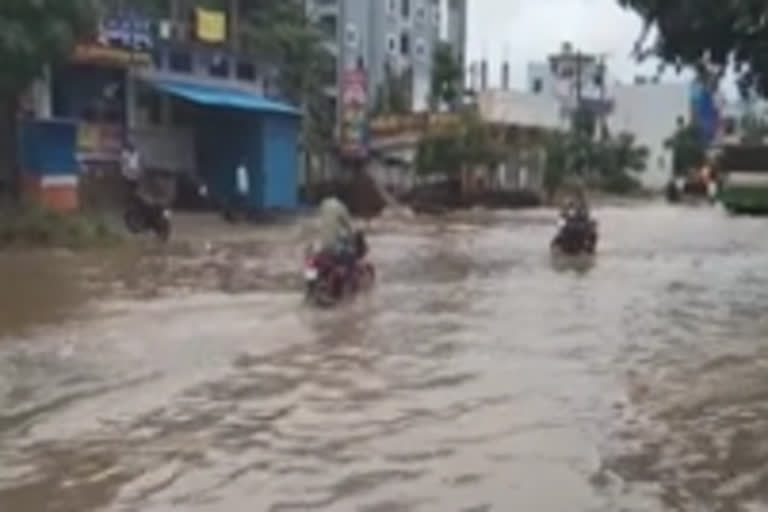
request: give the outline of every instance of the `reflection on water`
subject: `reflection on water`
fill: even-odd
[[[76,304],[64,291],[88,268],[101,268],[98,279],[121,283],[123,291],[148,286],[177,290],[169,299],[105,301],[70,323],[36,333],[35,339],[0,346],[0,510],[282,511],[681,510],[749,511],[768,501],[768,381],[765,377],[768,360],[768,268],[764,264],[768,225],[757,219],[730,219],[713,210],[651,207],[601,210],[602,250],[594,266],[577,270],[553,268],[547,249],[553,226],[546,212],[501,215],[490,219],[382,226],[373,241],[382,281],[372,294],[334,312],[302,309],[294,275],[299,253],[289,241],[211,248],[87,263],[72,258],[45,272],[59,272],[37,282],[58,283],[56,293]],[[39,294],[38,300],[57,304],[56,295]],[[218,287],[240,294],[205,294]]]

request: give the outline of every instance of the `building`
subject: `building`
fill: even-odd
[[[44,80],[34,86],[30,106],[36,124],[49,123],[29,129],[22,144],[47,149],[58,157],[44,158],[33,151],[21,150],[36,160],[24,163],[30,177],[28,189],[38,190],[46,172],[57,174],[56,183],[75,182],[83,197],[104,197],[109,189],[108,181],[116,182],[119,155],[125,141],[133,141],[141,153],[144,167],[173,173],[195,175],[206,181],[215,200],[226,201],[234,194],[234,169],[243,161],[251,174],[252,189],[248,202],[254,208],[290,208],[296,206],[297,195],[299,111],[281,101],[275,83],[276,71],[247,50],[245,35],[238,22],[244,2],[229,0],[226,9],[207,9],[195,0],[168,0],[166,12],[151,18],[132,10],[107,10],[93,39],[79,41],[69,62],[49,70]]]
[[[585,53],[575,50],[569,42],[562,45],[560,52],[550,55],[545,62],[532,62],[528,64],[528,89],[531,93],[555,98],[560,102],[563,118],[570,118],[578,105],[585,106],[600,116],[611,110],[610,99],[607,93],[607,84],[608,76],[604,56]]]
[[[689,85],[685,83],[660,83],[647,82],[630,84],[616,84],[611,89],[611,95],[614,101],[614,109],[606,120],[611,133],[627,132],[635,136],[637,144],[647,147],[649,151],[646,170],[640,177],[645,187],[652,189],[661,189],[667,184],[673,173],[673,164],[672,151],[665,146],[666,141],[675,133],[679,118],[686,122],[690,119],[691,110]]]
[[[311,18],[317,21],[329,38],[329,46],[337,58],[338,73],[335,82],[329,85],[329,95],[337,99],[344,71],[360,68],[366,70],[369,99],[375,99],[389,71],[399,76],[407,72],[410,76],[410,107],[416,111],[426,109],[430,85],[433,50],[438,40],[443,39],[450,43],[463,66],[466,40],[467,0],[307,0],[307,8]]]
[[[644,186],[654,189],[664,188],[672,173],[672,154],[665,146],[666,140],[674,133],[679,119],[689,120],[691,116],[691,100],[689,83],[661,83],[657,80],[638,78],[631,85],[612,80],[604,58],[576,51],[570,44],[564,43],[561,51],[550,56],[546,62],[532,62],[528,64],[528,88],[530,93],[557,100],[563,121],[568,122],[578,104],[585,106],[605,122],[610,132],[615,134],[625,132],[634,135],[637,143],[647,147],[649,151],[647,170],[640,176]]]
[[[545,137],[550,133],[567,129],[569,124],[562,117],[559,103],[553,98],[524,91],[502,89],[481,90],[477,96],[478,111],[482,119],[493,126],[509,150],[510,157],[495,170],[494,184],[500,188],[511,189],[539,189],[542,185]]]

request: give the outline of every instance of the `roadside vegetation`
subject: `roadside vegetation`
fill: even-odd
[[[79,249],[109,247],[119,244],[124,240],[124,236],[116,230],[102,217],[81,213],[62,214],[34,205],[14,205],[0,208],[0,249],[15,248],[58,248]]]

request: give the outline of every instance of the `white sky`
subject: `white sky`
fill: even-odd
[[[571,41],[574,47],[586,52],[606,53],[611,75],[623,81],[631,81],[635,75],[653,73],[657,67],[653,62],[639,66],[629,55],[642,29],[641,20],[632,12],[621,9],[615,0],[469,0],[469,27],[468,60],[489,59],[490,82],[493,87],[499,85],[500,63],[505,58],[510,62],[512,86],[516,88],[524,88],[526,83],[526,65],[531,60],[544,60],[548,54],[558,51],[563,41]],[[669,71],[664,80],[677,81],[683,80]]]

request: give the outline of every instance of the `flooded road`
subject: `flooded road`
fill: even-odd
[[[371,241],[381,281],[373,293],[337,310],[324,312],[303,309],[296,289],[300,250],[293,237],[276,235],[249,248],[224,241],[193,245],[184,250],[95,258],[63,256],[54,277],[31,271],[26,291],[13,255],[1,264],[15,284],[2,292],[4,322],[48,311],[45,325],[18,324],[0,342],[0,511],[112,512],[395,511],[766,511],[768,486],[768,221],[729,218],[717,210],[647,206],[600,209],[601,249],[595,266],[580,271],[552,268],[546,248],[553,229],[553,212],[539,211],[441,221],[379,222]],[[100,290],[99,298],[75,307],[85,283]],[[52,293],[32,290],[43,282]]]

